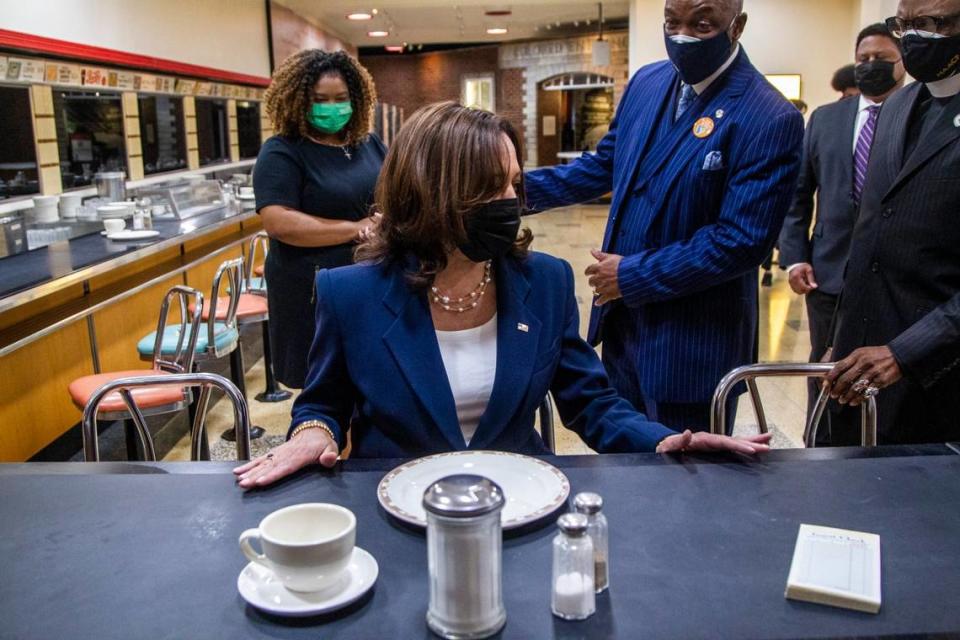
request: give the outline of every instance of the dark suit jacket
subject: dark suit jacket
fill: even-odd
[[[878,395],[878,417],[881,442],[921,442],[960,439],[960,420],[956,409],[960,391],[960,95],[954,97],[929,134],[919,141],[910,157],[903,159],[910,114],[926,89],[918,82],[896,93],[886,103],[880,115],[838,313],[834,343],[836,360],[861,346],[889,345],[906,378]]]
[[[803,159],[797,190],[779,238],[780,264],[784,267],[798,263],[812,263],[820,291],[834,295],[840,293],[854,225],[856,221],[856,207],[852,196],[853,178],[853,141],[860,97],[851,97],[819,108],[812,113],[806,129]],[[811,236],[810,229],[813,218],[815,194],[816,198],[816,222]]]
[[[773,246],[794,193],[802,150],[803,116],[755,69],[742,48],[733,64],[674,123],[675,97],[680,77],[668,60],[648,65],[635,74],[621,99],[614,122],[595,154],[587,154],[569,165],[527,173],[526,192],[530,208],[543,209],[590,200],[612,190],[613,195],[603,248],[624,256],[618,275],[623,298],[635,330],[633,344],[626,347],[629,366],[636,367],[644,393],[658,402],[707,403],[721,377],[734,368],[756,360],[758,300],[757,268]],[[603,336],[599,329],[610,304],[593,311],[588,339],[595,344]],[[709,117],[714,130],[702,138],[693,133],[696,121]]]
[[[407,457],[466,448],[435,333],[426,295],[410,290],[401,266],[362,264],[320,272],[317,278],[316,334],[310,353],[306,387],[294,403],[292,425],[318,418],[332,427],[342,449],[352,416],[352,457]],[[533,253],[525,260],[504,259],[496,262],[498,318],[496,372],[492,395],[468,448],[543,454],[547,450],[534,428],[534,414],[549,389],[563,420],[597,451],[652,451],[660,440],[674,432],[634,411],[610,386],[597,354],[580,336],[572,270],[565,261]]]

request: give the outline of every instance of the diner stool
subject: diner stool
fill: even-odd
[[[200,307],[201,322],[205,327],[198,338],[193,359],[194,371],[200,363],[216,360],[229,355],[230,359],[230,375],[233,382],[240,390],[245,392],[242,353],[240,349],[240,334],[237,319],[243,271],[243,257],[225,261],[218,268],[213,280],[210,304]],[[175,344],[181,330],[179,325],[171,325],[162,335],[160,350],[165,351]],[[140,357],[145,359],[149,346],[157,341],[156,331],[141,339],[137,346]],[[250,436],[255,439],[263,435],[264,429],[252,426]],[[228,296],[219,296],[225,279],[227,283]],[[232,428],[227,439],[233,440]]]
[[[96,397],[99,417],[110,420],[123,420],[128,460],[141,459],[136,445],[138,438],[143,450],[143,459],[155,461],[155,452],[143,416],[180,412],[191,403],[192,395],[188,388],[167,383],[171,376],[191,371],[199,337],[203,299],[203,293],[179,284],[171,288],[165,295],[161,305],[157,328],[153,335],[168,335],[167,319],[171,304],[175,299],[179,304],[181,325],[191,327],[186,335],[180,333],[163,348],[160,340],[154,340],[150,348],[152,367],[148,369],[118,371],[93,374],[73,380],[68,386],[68,391],[75,406],[85,411],[92,398]],[[101,389],[119,379],[126,379],[132,376],[149,381],[132,390],[121,393],[99,394]],[[187,322],[188,309],[192,309],[192,322]]]
[[[155,384],[156,376],[132,375],[112,379],[95,389],[84,406],[81,424],[85,461],[92,462],[99,461],[99,448],[97,423],[98,415],[104,415],[104,407],[118,400],[131,415],[147,461],[156,461],[155,447],[144,420],[145,413],[141,410],[148,397],[145,390],[170,388],[180,394],[194,386],[200,387],[197,412],[191,423],[191,460],[196,461],[210,458],[205,453],[206,434],[204,425],[211,388],[220,388],[233,404],[234,429],[237,433],[237,460],[248,460],[250,452],[250,436],[249,413],[245,398],[232,382],[218,375],[210,373],[171,373],[163,377],[162,385]]]
[[[263,297],[266,301],[267,287],[262,265],[256,265],[256,258],[259,249],[265,256],[269,248],[269,236],[264,232],[259,232],[251,240],[248,253],[247,270],[245,275],[244,292]],[[262,402],[280,402],[289,399],[293,393],[281,388],[276,380],[272,360],[272,353],[269,330],[269,316],[265,315],[261,323],[264,365],[265,375],[265,390],[255,396],[256,400]]]

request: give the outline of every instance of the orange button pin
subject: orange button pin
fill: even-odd
[[[715,122],[709,117],[702,117],[694,123],[693,130],[694,136],[700,139],[706,138],[711,135],[715,128]]]

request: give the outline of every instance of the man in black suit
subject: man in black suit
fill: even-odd
[[[960,438],[960,418],[956,409],[960,391],[960,0],[901,0],[896,17],[887,20],[887,26],[901,41],[905,69],[919,81],[894,95],[885,105],[879,119],[836,322],[833,347],[838,363],[826,380],[832,395],[842,408],[833,417],[834,444],[859,441],[858,412],[845,405],[859,405],[865,396],[878,394],[879,443],[943,442]]]
[[[793,291],[805,296],[812,348],[810,358],[812,362],[820,361],[826,350],[831,323],[841,288],[865,173],[880,105],[903,85],[905,75],[898,41],[882,23],[864,28],[858,36],[855,49],[855,76],[861,94],[819,108],[813,112],[806,130],[802,169],[793,205],[787,216],[779,239],[780,264],[789,271],[789,283]],[[824,420],[818,431],[818,443],[823,444],[829,441],[829,420]],[[809,388],[809,409],[815,402],[820,389],[816,380],[811,380]],[[817,200],[816,223],[811,234],[815,195]]]

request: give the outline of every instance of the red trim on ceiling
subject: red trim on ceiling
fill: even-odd
[[[203,78],[218,81],[260,86],[269,86],[270,78],[239,73],[105,48],[2,29],[0,29],[0,47],[9,48],[31,53],[46,54],[71,59],[117,65],[158,72]]]

